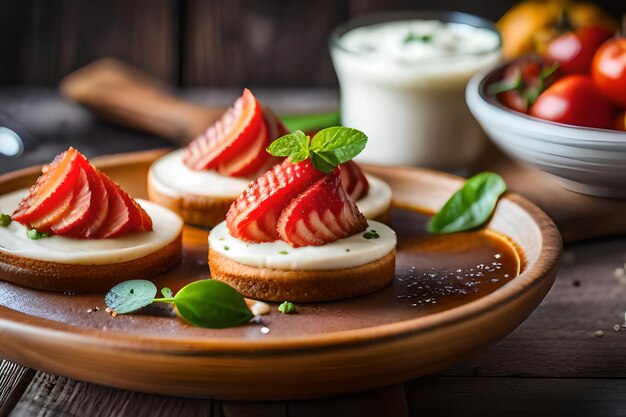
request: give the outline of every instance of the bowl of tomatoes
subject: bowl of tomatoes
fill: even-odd
[[[472,113],[495,144],[512,159],[534,166],[559,179],[564,186],[574,191],[598,196],[626,198],[626,37],[612,34],[601,28],[582,28],[561,35],[551,41],[540,55],[522,57],[473,78],[467,86],[466,101]]]

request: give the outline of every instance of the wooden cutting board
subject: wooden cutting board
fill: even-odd
[[[169,139],[182,146],[222,115],[223,109],[202,107],[174,97],[165,86],[130,67],[112,59],[101,59],[65,77],[60,86],[61,91],[68,97],[91,108],[98,114],[111,122],[155,134]],[[500,153],[494,146],[490,146],[472,171],[490,170],[500,173],[505,179],[510,189],[531,200],[552,217],[561,232],[565,243],[570,243],[588,239],[622,234],[626,233],[626,201],[587,196],[566,190],[552,177],[534,168],[519,165]]]

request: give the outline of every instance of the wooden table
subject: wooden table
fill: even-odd
[[[626,328],[620,327],[625,323],[626,303],[626,277],[615,277],[615,271],[626,263],[626,236],[580,243],[566,247],[560,272],[555,285],[544,301],[525,323],[498,344],[471,361],[436,375],[381,389],[349,396],[308,401],[261,403],[225,402],[208,399],[186,399],[143,394],[104,387],[47,374],[4,361],[0,365],[0,416],[152,416],[156,415],[241,416],[464,416],[506,415],[511,416],[626,416]],[[41,145],[29,150],[23,158],[12,160],[0,157],[0,173],[47,160],[71,141],[86,144],[86,153],[92,155],[164,146],[164,141],[95,122],[89,113],[64,101],[53,90],[37,89],[0,89],[0,108],[17,118],[13,123],[29,130],[32,139]],[[263,92],[259,95],[280,111],[289,104],[288,96],[307,97],[307,105],[299,108],[324,110],[336,105],[336,94],[330,91],[319,93],[287,93]],[[195,92],[188,95],[201,102],[225,105],[237,92]]]

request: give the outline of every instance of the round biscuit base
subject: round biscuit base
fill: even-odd
[[[262,268],[245,265],[224,257],[215,251],[209,249],[208,259],[212,278],[229,284],[246,297],[259,300],[279,302],[286,300],[296,302],[311,302],[328,301],[358,296],[376,291],[388,285],[394,279],[396,253],[395,249],[383,257],[369,263],[355,267],[331,270],[309,270],[303,271]]]
[[[53,291],[90,292],[104,292],[121,282],[133,279],[145,279],[151,277],[175,266],[182,259],[182,232],[175,240],[157,251],[137,259],[119,263],[97,265],[70,264],[38,260],[0,252],[0,279],[19,285],[36,289]]]

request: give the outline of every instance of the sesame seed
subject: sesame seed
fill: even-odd
[[[597,330],[596,332],[595,330],[594,336],[597,337],[602,337],[604,334],[605,333],[601,330]]]
[[[614,270],[613,274],[615,278],[620,278],[624,276],[625,274],[625,269],[619,267]]]
[[[111,309],[107,307],[105,310],[106,313],[111,313],[112,310]]]
[[[620,331],[621,326],[618,324],[616,324],[613,326],[613,330],[617,332],[618,331]]]
[[[270,329],[267,327],[262,327],[261,329],[261,333],[265,334],[269,333]]]
[[[111,314],[111,317],[115,318],[116,316],[117,318],[117,314],[114,310]]]

